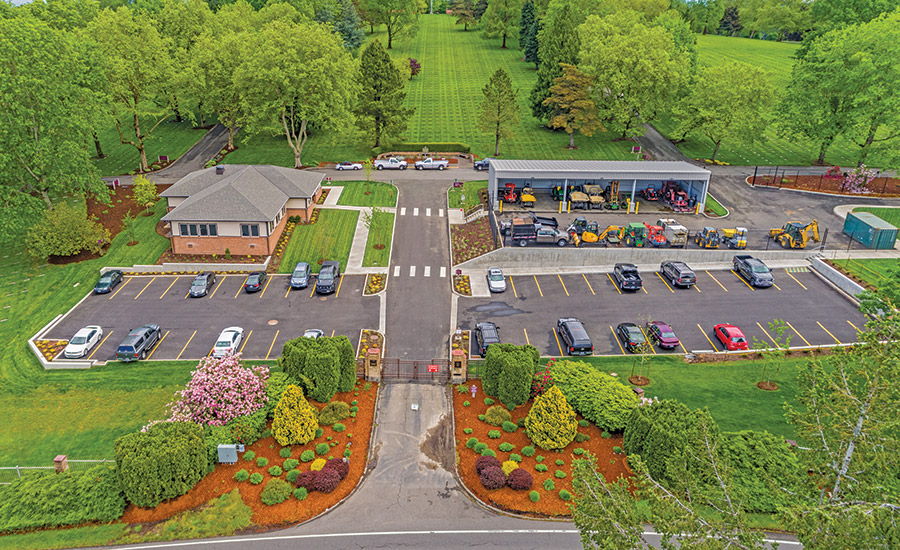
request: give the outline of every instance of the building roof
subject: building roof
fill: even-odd
[[[563,177],[569,174],[576,178],[637,179],[674,179],[709,180],[710,171],[683,161],[614,161],[582,160],[549,160],[491,159],[490,170],[500,173],[500,177]]]
[[[290,198],[313,198],[325,175],[320,173],[268,165],[226,165],[223,174],[217,174],[215,166],[192,172],[161,193],[161,197],[185,197],[183,201],[163,217],[163,221],[272,221]]]

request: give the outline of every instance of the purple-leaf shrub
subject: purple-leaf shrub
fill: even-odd
[[[495,467],[487,467],[482,470],[480,474],[480,480],[482,484],[486,489],[491,490],[500,489],[506,485],[506,475],[501,468]]]
[[[516,469],[511,471],[506,480],[507,486],[514,490],[527,490],[531,488],[533,484],[533,477],[529,472],[521,468]]]
[[[320,492],[326,493],[330,493],[334,491],[341,480],[340,473],[334,469],[326,468],[316,474],[315,489]]]
[[[411,77],[415,76],[419,73],[421,69],[421,65],[416,59],[412,58],[408,58],[409,62],[410,70],[410,75]]]
[[[305,488],[309,491],[316,490],[316,481],[320,472],[311,470],[302,472],[297,476],[296,483],[297,487],[301,487]]]
[[[480,475],[484,469],[488,467],[492,467],[501,468],[501,462],[496,457],[492,456],[481,456],[475,461],[475,466],[476,472]]]
[[[349,463],[340,458],[332,458],[328,460],[322,470],[331,469],[335,471],[340,475],[340,479],[343,480],[349,473]]]

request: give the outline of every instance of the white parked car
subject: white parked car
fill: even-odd
[[[213,349],[212,355],[218,358],[233,355],[237,353],[242,340],[244,330],[240,327],[234,326],[223,330],[219,336]]]
[[[506,286],[505,278],[501,269],[497,267],[492,267],[488,269],[487,276],[487,280],[490,292],[497,293],[505,292]]]
[[[91,325],[83,328],[78,331],[69,342],[64,351],[64,358],[75,359],[83,357],[101,340],[103,333],[101,326]]]
[[[355,163],[346,161],[342,162],[336,164],[335,168],[340,171],[345,170],[362,170],[364,166],[360,163]]]
[[[302,336],[305,338],[309,338],[316,339],[324,336],[324,331],[317,329],[307,329]]]

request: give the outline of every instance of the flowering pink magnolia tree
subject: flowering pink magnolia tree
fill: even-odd
[[[220,426],[235,418],[253,413],[265,405],[268,400],[265,388],[269,373],[268,366],[242,367],[239,354],[220,358],[208,357],[201,360],[184,389],[176,393],[177,400],[169,404],[170,415],[168,422],[190,422],[203,425]]]
[[[866,186],[876,177],[876,171],[869,169],[863,164],[847,173],[842,182],[842,190],[845,190],[852,194],[867,194],[873,192]]]

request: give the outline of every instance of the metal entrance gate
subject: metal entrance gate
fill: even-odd
[[[450,376],[450,363],[448,359],[417,360],[403,360],[396,358],[383,358],[381,377],[383,382],[418,382],[444,384],[449,382]]]

